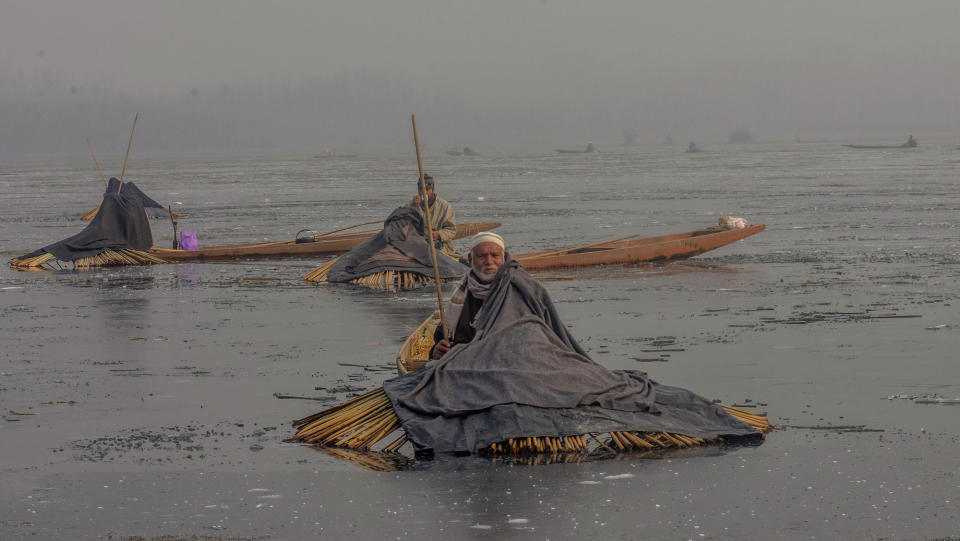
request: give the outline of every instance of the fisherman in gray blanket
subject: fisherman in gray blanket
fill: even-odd
[[[685,389],[659,384],[638,370],[609,370],[590,359],[563,324],[546,290],[510,257],[502,237],[491,233],[480,233],[471,242],[470,267],[453,296],[447,313],[452,326],[453,337],[439,336],[431,355],[432,360],[422,369],[386,382],[383,387],[411,443],[418,452],[472,452],[517,437],[566,436],[616,431],[669,432],[704,438],[758,434],[758,430],[730,416],[722,407]]]
[[[431,352],[431,358],[438,359],[455,344],[471,342],[476,333],[471,324],[487,297],[493,279],[506,257],[505,244],[503,238],[496,233],[484,232],[474,236],[467,258],[470,268],[457,287],[446,313],[447,319],[454,324],[453,334],[450,338],[443,336],[443,326],[438,326],[434,336],[435,344]]]

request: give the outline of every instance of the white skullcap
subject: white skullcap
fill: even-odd
[[[481,232],[474,236],[471,241],[470,247],[471,251],[478,245],[482,243],[492,243],[496,244],[505,250],[505,243],[503,238],[498,234],[490,232]]]

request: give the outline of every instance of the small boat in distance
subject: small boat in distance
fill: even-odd
[[[592,153],[596,152],[596,148],[592,143],[588,143],[587,147],[583,150],[556,149],[554,150],[559,153]]]
[[[856,145],[848,144],[842,146],[855,149],[884,149],[907,148],[915,148],[918,146],[915,138],[911,134],[905,143],[898,145]]]
[[[688,153],[696,153],[701,151],[693,141],[692,140],[689,144],[688,149],[685,151]]]
[[[473,150],[468,146],[465,146],[462,151],[455,149],[450,149],[445,151],[446,154],[450,156],[479,156],[479,154]]]

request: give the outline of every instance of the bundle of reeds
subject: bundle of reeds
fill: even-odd
[[[377,289],[395,290],[416,288],[435,281],[431,277],[418,273],[398,271],[385,271],[368,275],[348,281],[349,283]],[[329,271],[340,258],[336,257],[323,264],[304,276],[305,280],[313,282],[326,282]]]
[[[333,258],[304,276],[305,280],[313,282],[325,282],[327,279],[327,275],[330,269],[339,260],[339,256]]]
[[[370,450],[400,427],[399,420],[382,387],[352,399],[345,403],[294,422],[297,432],[292,439],[308,443],[359,450]],[[565,436],[547,436],[516,438],[494,444],[476,452],[482,455],[521,455],[535,453],[575,453],[643,451],[662,449],[688,448],[722,442],[722,438],[708,439],[692,437],[677,433],[620,431],[601,434],[593,433]],[[728,414],[764,433],[774,428],[767,418],[739,409],[722,405]],[[406,436],[402,435],[379,449],[383,452],[397,452],[406,442]]]
[[[122,249],[118,250],[108,250],[94,256],[63,262],[69,265],[75,270],[83,270],[98,267],[121,265],[142,265],[167,263],[168,262],[147,252],[129,249]],[[37,256],[21,259],[15,258],[8,261],[11,267],[17,269],[35,269],[44,266],[51,266],[59,262],[53,254],[46,252]]]

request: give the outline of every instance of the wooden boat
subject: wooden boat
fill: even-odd
[[[380,228],[340,233],[314,237],[314,242],[299,242],[292,240],[253,244],[217,246],[203,248],[193,251],[151,248],[150,253],[170,262],[268,258],[302,257],[307,256],[342,254],[347,252],[380,231]],[[457,225],[456,239],[469,236],[498,227],[500,222],[469,222]]]
[[[666,261],[692,257],[758,233],[766,229],[764,224],[755,224],[742,229],[708,229],[684,233],[639,239],[628,237],[616,239],[570,249],[517,254],[512,257],[528,270],[542,270],[559,268]]]
[[[434,344],[434,333],[436,328],[440,323],[440,315],[439,310],[435,310],[433,314],[422,322],[418,328],[413,331],[400,348],[396,360],[399,376],[421,369],[429,360],[429,353]]]

